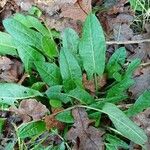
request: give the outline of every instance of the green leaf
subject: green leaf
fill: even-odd
[[[40,76],[41,76],[42,80],[50,86],[58,85],[61,84],[61,78],[60,71],[56,64],[52,63],[36,61],[34,62],[38,72],[39,72]]]
[[[71,28],[67,28],[63,31],[62,36],[62,41],[63,47],[69,50],[74,54],[77,54],[78,52],[79,37],[77,33],[72,29]]]
[[[44,26],[42,24],[38,19],[32,16],[28,16],[30,15],[26,16],[27,20],[30,22],[31,26],[32,27],[39,31],[42,35],[43,33],[43,36],[50,36],[50,31]]]
[[[105,140],[110,143],[110,145],[114,146],[118,149],[117,150],[121,148],[125,149],[129,149],[129,145],[127,143],[115,136],[110,134],[107,134]]]
[[[50,32],[49,31],[38,19],[34,17],[29,15],[25,15],[18,13],[16,13],[13,18],[14,19],[21,23],[27,27],[30,28],[34,28],[35,29],[42,34],[44,35],[42,36],[50,36]]]
[[[83,89],[79,88],[77,88],[73,90],[68,93],[69,95],[70,96],[78,100],[83,104],[90,104],[94,102],[95,102],[94,98],[87,92]]]
[[[43,91],[44,87],[46,87],[46,84],[43,82],[35,82],[31,87],[32,89],[40,91]]]
[[[17,84],[9,83],[0,83],[0,91],[3,91],[1,92],[0,93],[0,103],[3,102],[1,103],[5,103],[5,98],[6,100],[6,104],[9,104],[9,101],[7,100],[11,100],[10,103],[11,105],[13,100],[14,101],[18,99],[25,99],[38,96],[44,96],[39,92],[30,88],[25,87]]]
[[[59,108],[62,107],[62,102],[59,100],[53,100],[53,99],[49,101],[50,105],[55,108]]]
[[[122,68],[121,64],[122,65],[124,65],[126,57],[126,51],[124,47],[120,47],[122,48],[117,49],[114,53],[109,60],[107,64],[106,69],[110,77],[111,77],[115,76],[113,75],[119,72]]]
[[[149,108],[150,106],[150,91],[145,91],[136,101],[133,106],[130,107],[126,112],[127,116],[129,116],[129,117],[137,114],[141,112],[145,109]]]
[[[79,46],[79,53],[82,59],[84,68],[86,71],[89,78],[92,78],[93,74],[95,74],[102,75],[104,71],[105,65],[105,60],[106,44],[104,35],[103,30],[98,20],[94,14],[90,14],[87,18],[84,24],[82,37]]]
[[[118,131],[121,132],[122,135],[129,139],[137,144],[141,145],[142,147],[147,141],[147,137],[144,131],[134,123],[119,109],[113,104],[109,103],[106,103],[103,108],[102,111],[108,115],[111,120]]]
[[[120,94],[122,94],[120,95],[124,94],[129,87],[134,84],[134,80],[129,78],[124,78],[123,80],[116,84],[107,91],[107,98],[112,97],[114,97]]]
[[[62,86],[52,86],[54,87],[50,87],[46,92],[46,94],[50,100],[51,99],[59,100],[64,103],[71,102],[71,99],[68,94],[64,93],[61,92]]]
[[[138,10],[136,11],[143,11],[143,7],[145,10],[145,4],[143,0],[129,0],[131,6],[134,10],[134,11]]]
[[[78,86],[82,87],[82,74],[81,69],[77,61],[70,51],[67,49],[62,49],[60,52],[60,60],[59,65],[60,63],[60,68],[61,74],[63,79],[64,87],[67,91],[72,90]]]
[[[0,55],[8,55],[6,54],[14,56],[18,56],[18,54],[16,50],[16,47],[13,41],[13,39],[9,34],[2,32],[0,32]]]
[[[31,122],[23,124],[18,128],[18,132],[19,138],[23,139],[29,137],[30,138],[36,135],[38,135],[44,132],[45,130],[46,132],[46,126],[44,122],[42,121],[37,121],[35,122]]]
[[[39,41],[41,40],[41,34],[35,31],[30,29],[23,24],[16,20],[12,18],[7,18],[9,19],[5,19],[3,22],[3,24],[7,32],[15,39],[21,43],[32,46],[36,47],[37,49],[41,49],[41,46]]]
[[[133,73],[137,68],[139,66],[141,62],[141,60],[139,59],[134,59],[133,62],[132,60],[130,64],[129,64],[124,76],[127,77],[131,78]]]
[[[25,45],[17,41],[15,41],[16,46],[18,51],[19,56],[21,59],[25,67],[26,72],[30,72],[30,69],[33,67],[34,61],[45,61],[45,60],[44,56],[35,49],[32,47],[28,45]]]
[[[54,40],[47,36],[43,36],[42,41],[42,45],[43,51],[48,57],[52,58],[58,56],[58,51],[56,43],[55,44]]]
[[[67,123],[74,123],[74,119],[70,111],[66,111],[62,112],[57,115],[56,116],[55,118],[59,121]]]
[[[6,118],[0,118],[0,134],[2,134],[4,125],[6,121]]]

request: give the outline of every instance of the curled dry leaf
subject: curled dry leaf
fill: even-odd
[[[90,80],[87,80],[87,77],[85,73],[84,72],[82,79],[83,84],[86,90],[87,89],[88,90],[92,93],[90,94],[95,93],[95,90],[94,79]],[[102,77],[97,77],[98,83],[99,88],[101,88],[105,86],[107,82],[107,77],[105,73]]]
[[[102,138],[103,132],[96,128],[92,126],[90,126],[91,121],[88,118],[86,111],[82,108],[75,108],[77,109],[73,109],[72,112],[75,122],[73,125],[73,126],[68,132],[67,136],[68,140],[73,141],[71,142],[75,144],[74,145],[73,149],[76,150],[103,150],[104,148],[104,144],[102,140]]]
[[[49,130],[53,128],[56,128],[60,130],[64,130],[64,126],[65,127],[63,123],[55,119],[55,115],[53,115],[53,114],[58,112],[62,110],[63,109],[55,109],[51,112],[53,113],[50,115],[45,116],[45,121],[47,130]]]
[[[31,119],[35,120],[39,120],[42,119],[42,118],[45,114],[49,112],[50,111],[46,108],[45,104],[44,106],[41,102],[39,102],[35,99],[25,99],[27,100],[22,100],[20,103],[19,108],[10,108],[10,111],[12,111],[19,115],[22,118],[23,122],[27,122],[31,121]]]
[[[67,4],[62,6],[64,7],[61,7],[61,11],[62,11],[60,15],[63,17],[72,18],[70,19],[84,21],[86,17],[91,11],[91,0],[77,0],[77,2],[76,3],[71,5],[72,4]]]
[[[18,80],[18,79],[22,73],[23,72],[21,63],[17,60],[15,59],[10,60],[9,58],[5,57],[0,57],[0,82],[17,82]]]
[[[130,93],[131,91],[133,98],[138,98],[140,94],[142,94],[146,89],[150,89],[150,66],[149,66],[145,68],[142,68],[135,73],[138,74],[134,77],[135,83],[129,90]]]

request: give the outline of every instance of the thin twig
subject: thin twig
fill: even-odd
[[[22,84],[27,77],[29,77],[29,75],[25,73],[22,77],[18,82],[18,84]]]
[[[118,44],[116,45],[129,44],[137,44],[141,43],[150,42],[150,39],[145,39],[141,40],[129,41],[106,41],[106,44],[109,45]]]

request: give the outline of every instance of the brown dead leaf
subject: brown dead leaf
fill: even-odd
[[[15,59],[10,60],[9,58],[5,57],[0,57],[0,82],[17,82],[19,77],[22,73],[23,72],[21,63],[19,61]]]
[[[141,68],[140,72],[139,70],[139,75],[137,75],[134,77],[135,83],[129,90],[130,93],[131,91],[133,98],[138,98],[140,94],[142,94],[146,89],[150,89],[150,68],[149,66],[145,68]]]
[[[145,62],[150,61],[150,51],[149,47],[150,49],[150,43],[148,42],[144,42],[146,43],[139,43],[137,48],[135,49],[134,50],[134,54],[133,54],[128,58],[131,59],[139,58],[141,59]],[[132,38],[132,40],[137,40],[150,39],[150,24],[147,24],[145,25],[146,33],[142,35],[141,33],[141,35],[137,35]]]
[[[28,11],[32,6],[33,4],[34,6],[34,0],[14,0],[17,5],[21,7],[20,8],[24,11]]]
[[[0,8],[3,8],[7,2],[9,0],[0,0]]]
[[[76,3],[71,5],[69,4],[64,5],[61,9],[61,11],[62,11],[60,15],[63,17],[72,18],[70,19],[84,21],[87,15],[91,10],[91,0],[78,0]]]
[[[87,114],[83,108],[77,108],[72,110],[72,113],[75,120],[75,124],[74,122],[73,126],[68,132],[67,136],[68,140],[72,141],[72,142],[74,145],[73,149],[76,150],[103,150],[104,148],[104,144],[101,136],[103,135],[102,131],[99,130],[92,126],[90,126],[91,121],[88,118]]]
[[[85,89],[89,90],[91,93],[95,93],[95,90],[94,79],[91,80],[87,80],[87,77],[85,73],[84,73],[82,78],[83,84],[85,88]],[[98,77],[98,84],[99,88],[101,88],[105,86],[107,82],[107,78],[105,73],[102,77]]]
[[[63,109],[55,109],[53,110],[51,115],[45,116],[45,121],[47,130],[49,130],[53,128],[56,128],[60,130],[64,130],[64,124],[61,122],[55,119],[55,116],[53,114],[58,112],[62,110]]]
[[[45,104],[44,106],[41,102],[39,102],[35,99],[25,99],[27,100],[22,100],[20,103],[19,108],[10,108],[10,111],[12,111],[19,115],[22,118],[23,122],[27,122],[31,121],[31,119],[35,120],[39,120],[42,119],[42,118],[45,114],[49,112],[50,111],[46,108]]]

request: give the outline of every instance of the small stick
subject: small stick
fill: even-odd
[[[27,77],[29,77],[29,75],[25,73],[18,82],[18,84],[22,84]]]
[[[150,42],[150,39],[145,39],[141,40],[129,41],[106,41],[106,44],[109,45],[118,44],[116,45],[127,44],[137,44],[141,43]]]

